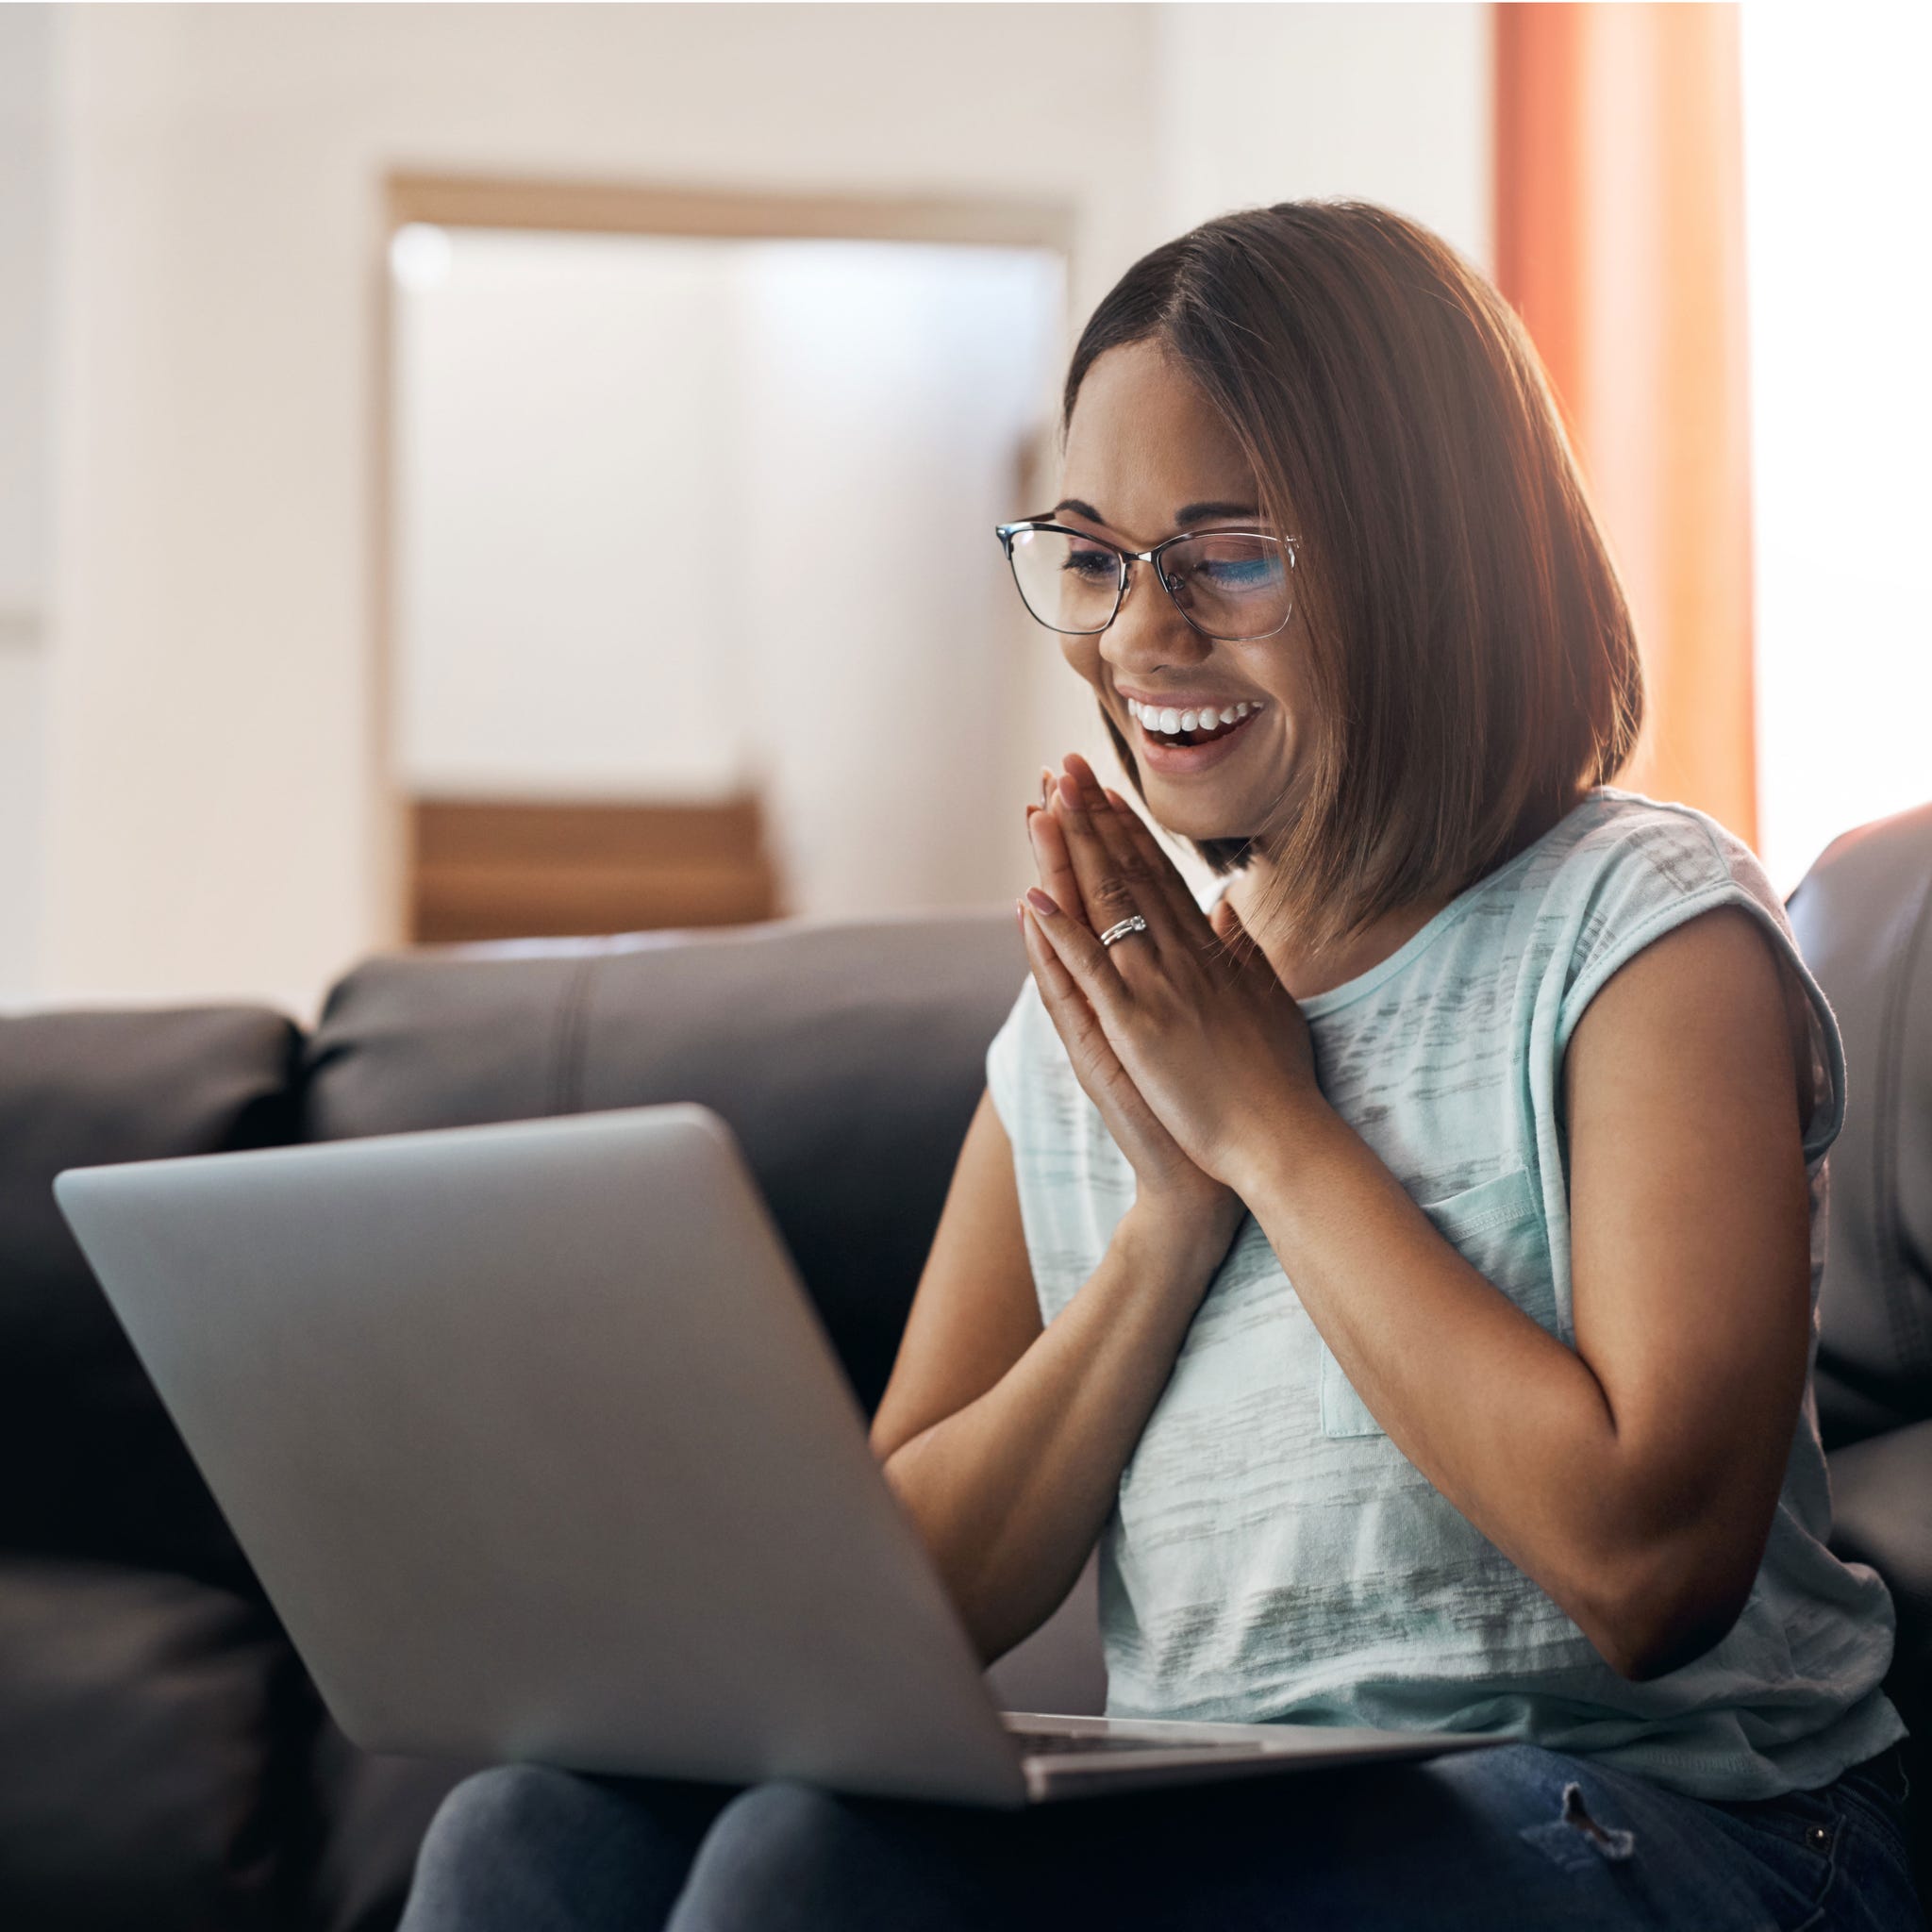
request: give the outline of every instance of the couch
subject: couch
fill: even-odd
[[[0,1018],[0,1924],[16,1932],[258,1928],[375,1932],[394,1923],[423,1825],[463,1765],[363,1755],[334,1728],[58,1218],[48,1187],[60,1168],[695,1098],[714,1108],[738,1132],[865,1410],[876,1405],[982,1076],[983,1053],[1027,970],[1009,910],[842,924],[787,920],[749,927],[423,950],[367,960],[333,988],[312,1034],[262,1008],[30,1013]],[[1850,1068],[1848,1123],[1832,1157],[1833,1209],[1817,1382],[1842,1549],[1878,1567],[1899,1601],[1900,1642],[1890,1686],[1917,1731],[1932,1713],[1932,807],[1848,833],[1824,853],[1789,902],[1801,942],[1841,1019]],[[1104,1700],[1091,1564],[1060,1612],[989,1673],[997,1696],[1014,1707],[1091,1712]]]

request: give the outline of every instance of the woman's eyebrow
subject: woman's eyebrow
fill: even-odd
[[[1226,502],[1202,502],[1184,506],[1174,521],[1180,526],[1213,518],[1258,515],[1257,508],[1254,505]],[[1095,523],[1104,524],[1107,520],[1088,503],[1075,499],[1066,499],[1058,504],[1050,514],[1055,515],[1071,510]]]

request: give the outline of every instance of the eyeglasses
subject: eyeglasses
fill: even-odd
[[[1036,622],[1065,636],[1091,636],[1108,629],[1130,591],[1130,564],[1146,562],[1189,625],[1213,641],[1247,641],[1273,635],[1286,626],[1293,610],[1292,580],[1297,539],[1244,530],[1177,534],[1143,552],[1133,552],[1044,519],[1029,519],[995,526],[1023,601]]]

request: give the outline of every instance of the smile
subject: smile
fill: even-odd
[[[1170,737],[1208,733],[1241,721],[1262,707],[1258,701],[1246,701],[1218,708],[1212,705],[1183,708],[1147,705],[1130,697],[1125,700],[1127,713],[1149,731]]]
[[[1230,707],[1155,707],[1128,697],[1124,702],[1136,727],[1136,749],[1150,770],[1165,775],[1188,775],[1214,766],[1232,754],[1254,718],[1267,707],[1261,702],[1244,701]]]

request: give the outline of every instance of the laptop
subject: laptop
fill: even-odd
[[[1018,1713],[1000,1709],[936,1569],[872,1454],[866,1423],[731,1129],[707,1107],[674,1105],[64,1171],[56,1199],[331,1713],[365,1749],[738,1784],[785,1777],[859,1793],[1008,1807],[1156,1786],[1427,1757],[1507,1741],[1489,1735]]]

